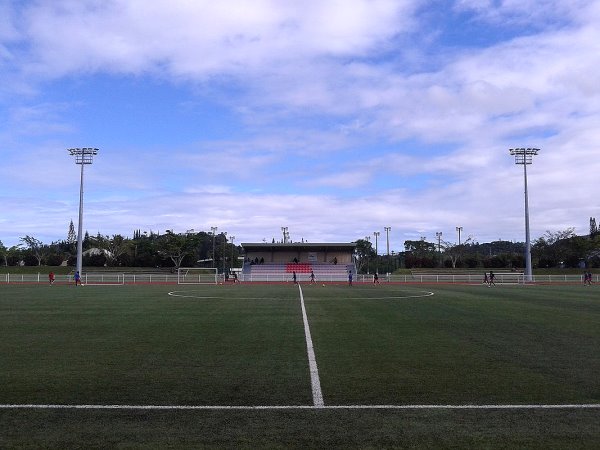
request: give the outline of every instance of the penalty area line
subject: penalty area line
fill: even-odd
[[[499,404],[477,405],[470,404],[462,405],[343,405],[266,405],[260,406],[228,405],[121,405],[117,404],[107,405],[84,404],[80,405],[58,404],[0,404],[0,409],[49,409],[94,410],[313,410],[318,409],[341,410],[489,410],[500,409],[504,410],[563,409],[600,409],[600,404]]]

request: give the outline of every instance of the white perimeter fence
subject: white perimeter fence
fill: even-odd
[[[81,280],[83,284],[138,284],[158,283],[178,284],[178,274],[162,273],[128,273],[106,272],[104,273],[83,273]],[[379,274],[380,283],[392,282],[397,283],[421,283],[425,284],[438,283],[458,283],[479,284],[483,283],[483,275],[475,274],[417,274],[395,275]],[[49,283],[48,273],[27,274],[0,274],[0,283]],[[583,283],[583,274],[581,275],[533,275],[533,283]],[[266,275],[254,276],[240,274],[237,280],[241,282],[293,282],[289,274]],[[495,279],[495,284],[521,284],[525,281],[523,274],[517,273],[497,273]],[[317,283],[336,282],[348,282],[347,278],[338,276],[328,276],[315,279]],[[373,283],[373,275],[363,274],[354,275],[353,281],[357,283]],[[56,284],[73,283],[73,274],[69,275],[55,275]],[[310,281],[308,276],[298,276],[298,281],[305,284]],[[596,283],[600,281],[600,275],[594,274],[591,280]],[[218,274],[218,282],[224,282],[223,274]],[[230,277],[228,282],[232,282],[234,278]]]

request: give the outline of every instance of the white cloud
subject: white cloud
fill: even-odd
[[[28,9],[25,33],[33,44],[29,70],[58,76],[73,72],[103,71],[125,73],[165,71],[172,75],[203,79],[216,74],[238,74],[256,70],[263,72],[273,65],[286,61],[301,61],[326,56],[364,55],[375,46],[383,44],[395,34],[411,27],[415,1],[372,0],[332,1],[324,2],[313,0],[301,3],[270,0],[214,2],[206,1],[191,2],[181,0],[165,2],[148,2],[140,0],[100,3],[92,1],[63,1],[37,3]]]
[[[368,183],[372,180],[372,174],[365,170],[360,171],[341,172],[329,174],[313,180],[306,184],[343,188],[356,188],[364,185]]]
[[[129,234],[130,229],[208,229],[215,224],[247,241],[273,238],[281,226],[289,226],[294,238],[311,240],[353,240],[384,226],[393,226],[394,249],[402,249],[402,235],[449,233],[459,224],[481,241],[522,236],[522,173],[508,155],[508,147],[533,145],[543,148],[530,171],[531,206],[534,235],[548,229],[582,224],[600,209],[595,193],[600,163],[597,153],[600,87],[594,75],[600,64],[600,2],[543,1],[492,1],[463,0],[455,3],[456,11],[469,12],[477,20],[520,25],[539,19],[540,25],[487,48],[406,49],[430,23],[419,23],[422,2],[381,0],[287,2],[262,0],[251,2],[104,2],[64,1],[30,3],[16,14],[12,8],[2,20],[8,24],[0,33],[0,60],[11,63],[4,73],[15,87],[17,71],[31,84],[30,97],[2,108],[9,125],[1,131],[2,151],[3,201],[0,208],[3,235],[63,236],[77,201],[77,168],[64,154],[65,142],[86,132],[69,119],[73,103],[35,101],[34,90],[51,90],[53,78],[69,83],[93,83],[93,74],[133,75],[143,84],[148,74],[179,86],[192,85],[194,94],[215,99],[241,120],[242,131],[227,138],[192,138],[176,147],[142,152],[127,145],[101,154],[89,173],[87,220],[90,232]],[[356,198],[321,194],[301,195],[308,186],[355,193]],[[428,58],[425,71],[407,63],[408,51],[411,59]],[[398,181],[378,188],[372,182],[387,176]],[[286,190],[266,185],[279,182]]]

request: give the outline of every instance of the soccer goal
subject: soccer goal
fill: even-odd
[[[179,268],[177,280],[178,284],[218,284],[218,273],[217,268]]]

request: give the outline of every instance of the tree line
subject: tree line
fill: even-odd
[[[194,267],[198,266],[217,267],[223,270],[235,267],[241,249],[227,240],[226,233],[212,234],[205,232],[195,232],[177,233],[167,229],[165,233],[147,232],[135,230],[133,239],[117,234],[111,236],[99,234],[92,236],[86,232],[83,241],[83,267],[144,267],[163,268]],[[20,265],[35,266],[58,266],[63,265],[74,266],[76,262],[76,239],[70,230],[67,240],[46,244],[34,237],[28,235],[20,238],[20,243],[7,249],[0,240],[0,258],[4,266],[16,266]]]
[[[363,239],[357,240],[356,256],[357,266],[360,273],[382,273],[393,272],[399,268],[484,268],[521,269],[525,267],[525,243],[499,240],[487,243],[474,242],[471,237],[461,244],[454,244],[446,241],[428,242],[424,237],[419,240],[408,240],[404,242],[404,250],[400,252],[393,252],[389,255],[377,255],[370,241]],[[549,231],[531,243],[532,262],[533,268],[600,268],[600,231],[592,229],[588,236],[577,236],[572,227],[561,231]]]
[[[164,233],[134,231],[132,239],[119,234],[90,236],[86,231],[83,241],[83,265],[87,267],[139,267],[168,268],[205,266],[218,268],[222,271],[241,266],[237,262],[242,249],[227,240],[226,233],[214,234],[202,231],[179,233],[168,230]],[[392,272],[400,268],[501,268],[518,269],[524,267],[524,243],[499,240],[487,243],[474,242],[471,237],[459,245],[444,241],[429,242],[424,238],[405,241],[403,251],[392,251],[390,255],[377,255],[370,241],[361,238],[356,241],[355,259],[359,273]],[[590,218],[590,233],[586,236],[577,236],[572,228],[554,232],[548,231],[542,236],[532,242],[532,262],[534,268],[581,267],[600,268],[600,235],[595,218]],[[76,262],[76,235],[71,221],[67,240],[45,244],[33,236],[20,237],[20,244],[7,248],[0,242],[0,264],[7,266],[27,265],[32,266],[58,266],[63,265],[74,266]]]

